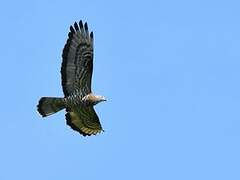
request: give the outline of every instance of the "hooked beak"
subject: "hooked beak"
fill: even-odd
[[[104,97],[103,99],[102,97],[102,101],[106,101],[108,100]]]
[[[106,101],[108,100],[104,97],[102,97],[101,101]]]

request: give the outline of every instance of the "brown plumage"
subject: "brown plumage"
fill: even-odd
[[[105,101],[105,99],[103,96],[93,95],[91,88],[91,83],[93,68],[93,31],[89,35],[88,26],[86,22],[83,26],[82,20],[78,23],[75,22],[73,26],[70,26],[70,31],[68,35],[68,39],[66,44],[64,47],[62,57],[63,58],[61,70],[62,80],[62,85],[64,94],[64,98],[60,98],[44,97],[40,99],[38,106],[38,110],[40,114],[44,117],[52,114],[56,112],[65,108],[67,112],[66,115],[67,124],[73,129],[77,131],[84,136],[89,135],[96,134],[102,131],[102,128],[98,117],[93,107],[95,105],[100,102]]]

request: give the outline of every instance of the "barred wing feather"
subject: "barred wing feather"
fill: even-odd
[[[61,71],[62,79],[62,84],[63,90],[65,97],[73,95],[77,93],[79,97],[83,97],[91,92],[91,83],[93,68],[93,35],[92,31],[89,35],[88,26],[86,22],[83,26],[82,20],[78,23],[74,22],[74,26],[70,26],[70,31],[68,35],[68,39],[63,51],[62,57],[63,59]],[[80,107],[69,107],[65,110],[67,111],[66,116],[67,124],[73,129],[77,131],[84,136],[96,134],[102,131],[102,128],[98,117],[93,107],[94,106],[82,106]]]
[[[74,27],[70,25],[70,31],[68,35],[68,39],[63,51],[62,57],[63,59],[61,71],[62,77],[62,82],[63,90],[65,97],[66,97],[72,94],[77,90],[82,94],[82,96],[86,95],[91,92],[91,82],[93,67],[93,31],[89,35],[87,22],[83,25],[82,20],[78,23],[80,24],[74,23]]]
[[[77,108],[73,108],[66,110],[69,112],[66,114],[67,124],[73,129],[77,131],[84,136],[96,135],[96,134],[101,132],[102,130],[102,128],[98,117],[93,107],[92,106],[88,106],[88,107]]]

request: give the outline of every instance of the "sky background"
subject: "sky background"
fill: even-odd
[[[105,1],[95,0],[91,1],[73,0],[64,1],[50,0],[9,1],[0,1],[0,52],[0,60],[1,64],[0,77],[1,86],[0,91],[0,112],[1,116],[0,137],[0,180],[49,180],[84,179],[95,180],[99,179],[110,180],[136,179],[141,180],[151,179],[176,180],[203,180],[240,179],[240,56],[240,1],[203,0],[199,1],[177,0],[162,1],[154,0],[141,1],[137,0]],[[81,19],[88,22],[90,30],[95,32],[95,52],[93,82],[94,93],[105,95],[109,101],[95,106],[105,132],[97,136],[83,137],[66,125],[64,110],[43,120],[35,109],[40,96],[63,96],[60,71],[62,50],[71,24]]]

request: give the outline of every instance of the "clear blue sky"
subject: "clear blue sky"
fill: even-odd
[[[154,0],[142,1],[130,1],[126,0],[116,1],[83,1],[79,0],[59,1],[55,0],[23,1],[9,1],[0,2],[0,50],[1,69],[0,74],[1,87],[0,165],[0,180],[38,180],[95,179],[114,180],[132,179],[143,180],[149,179],[164,180],[203,180],[240,179],[240,50],[240,1],[211,1],[207,0],[195,1],[179,0],[161,1]],[[98,94],[106,95],[108,102],[99,104],[96,108],[105,132],[95,137],[83,137],[66,125],[63,111],[43,120],[36,111],[37,100],[42,96],[62,96],[60,69],[62,50],[67,37],[69,25],[81,19],[88,22],[90,28],[95,33],[95,54],[93,82],[93,90]]]

